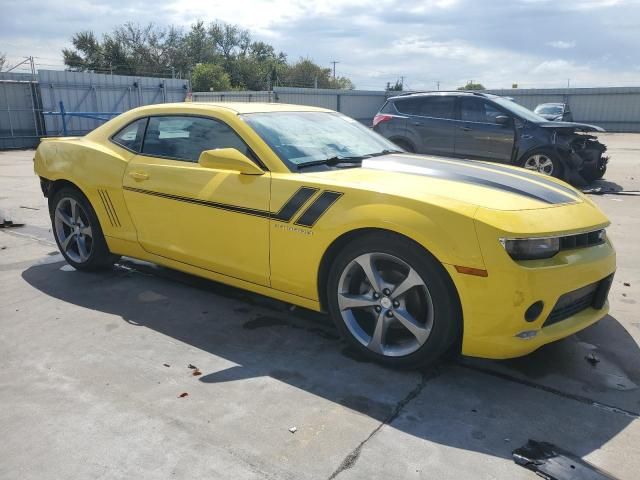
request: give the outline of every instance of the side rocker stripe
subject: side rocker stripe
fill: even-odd
[[[314,226],[318,219],[344,194],[340,192],[328,191],[324,191],[301,215],[295,223],[297,225],[310,228]]]

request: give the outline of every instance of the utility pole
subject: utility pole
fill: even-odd
[[[570,79],[567,79],[567,88],[570,88]]]
[[[334,81],[336,77],[336,64],[341,62],[337,61],[332,61],[330,62],[333,66],[333,77]]]
[[[438,81],[440,80],[436,81],[437,85],[437,89],[439,92],[440,88],[440,81]]]

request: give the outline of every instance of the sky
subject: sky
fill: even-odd
[[[12,64],[32,54],[40,68],[58,69],[63,66],[60,49],[70,46],[71,35],[80,30],[91,30],[100,35],[127,21],[145,24],[188,26],[199,19],[206,21],[222,20],[249,29],[254,39],[266,41],[287,54],[291,61],[307,56],[325,67],[337,60],[336,73],[351,78],[358,89],[378,90],[404,76],[405,89],[453,89],[471,80],[490,88],[510,88],[514,82],[520,87],[572,87],[640,85],[640,0],[404,0],[274,0],[270,1],[244,0],[156,0],[152,2],[137,0],[75,0],[71,2],[32,0],[0,0],[0,49]]]

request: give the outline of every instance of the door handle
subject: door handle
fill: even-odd
[[[463,126],[458,128],[460,128],[460,130],[467,132],[472,130],[472,128]]]
[[[128,175],[132,178],[137,181],[143,181],[149,179],[149,175],[147,173],[138,171],[133,171],[128,173]]]

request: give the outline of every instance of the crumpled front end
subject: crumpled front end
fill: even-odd
[[[577,132],[569,132],[560,130],[555,132],[553,140],[558,152],[563,158],[570,169],[568,173],[568,178],[572,184],[582,184],[589,183],[603,176],[610,158],[604,154],[608,148],[598,140],[596,136]]]

